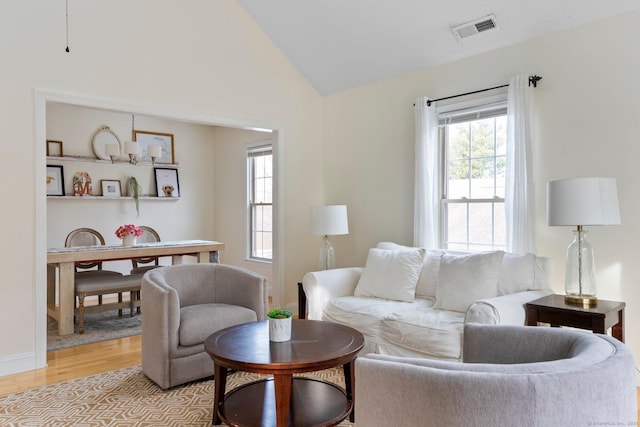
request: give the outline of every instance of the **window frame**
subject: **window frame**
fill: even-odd
[[[246,145],[247,189],[247,195],[246,199],[247,207],[247,213],[246,230],[247,234],[246,245],[246,256],[248,260],[267,263],[273,263],[273,187],[274,181],[273,158],[273,145],[270,140]],[[255,208],[264,206],[270,206],[272,215],[271,233],[271,258],[261,257],[254,255],[255,243],[255,234],[258,232],[265,233],[265,230],[259,231],[254,230]],[[255,168],[255,159],[262,156],[271,156],[271,171],[270,175],[271,183],[271,202],[255,202],[255,185],[256,181]]]
[[[507,103],[506,94],[477,100],[469,102],[448,105],[438,111],[439,129],[439,157],[440,165],[439,184],[440,236],[439,243],[441,248],[449,250],[460,250],[474,252],[489,250],[505,250],[507,245],[496,244],[496,207],[505,207],[505,198],[495,195],[490,198],[475,198],[471,197],[449,198],[448,180],[449,176],[448,141],[448,125],[458,123],[466,123],[477,120],[506,116]],[[469,211],[472,204],[491,203],[491,243],[470,242],[470,220]],[[466,204],[466,242],[450,242],[447,232],[448,228],[448,207],[453,204]],[[448,248],[448,244],[465,245],[465,248]],[[469,151],[469,162],[474,159]],[[499,158],[494,151],[493,160]],[[496,176],[494,173],[494,189]]]

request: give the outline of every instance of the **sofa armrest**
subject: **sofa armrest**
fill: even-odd
[[[468,309],[465,316],[465,323],[476,323],[500,325],[524,325],[526,318],[526,311],[524,307],[526,303],[553,293],[551,289],[545,289],[541,290],[533,290],[514,293],[486,299],[479,300],[473,303]]]
[[[326,302],[331,298],[343,296],[353,295],[362,271],[363,267],[351,267],[347,268],[340,268],[306,273],[303,278],[302,284],[308,303],[308,319],[315,320],[322,320],[323,308]]]

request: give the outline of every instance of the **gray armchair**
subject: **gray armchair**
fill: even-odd
[[[637,403],[633,355],[624,344],[613,338],[581,331],[554,328],[468,324],[464,332],[464,363],[446,361],[372,355],[357,358],[355,366],[355,422],[369,427],[394,425],[403,426],[548,426],[637,425]]]
[[[213,375],[213,362],[204,350],[204,341],[211,334],[226,327],[265,319],[267,311],[267,289],[266,278],[248,270],[233,266],[203,263],[179,265],[157,268],[149,271],[143,276],[141,292],[142,320],[142,367],[144,374],[164,389]]]

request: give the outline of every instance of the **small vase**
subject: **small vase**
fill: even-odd
[[[291,338],[291,324],[292,318],[290,317],[288,318],[268,318],[269,324],[269,337],[270,341],[276,342],[280,342],[289,341]]]
[[[124,236],[124,238],[122,239],[123,245],[123,247],[130,247],[135,245],[136,243],[136,236],[132,234],[131,234]]]

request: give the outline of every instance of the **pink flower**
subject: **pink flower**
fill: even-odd
[[[143,230],[133,224],[127,224],[121,226],[116,230],[115,234],[118,238],[123,239],[125,236],[130,235],[134,235],[138,237],[142,236],[143,232]]]

